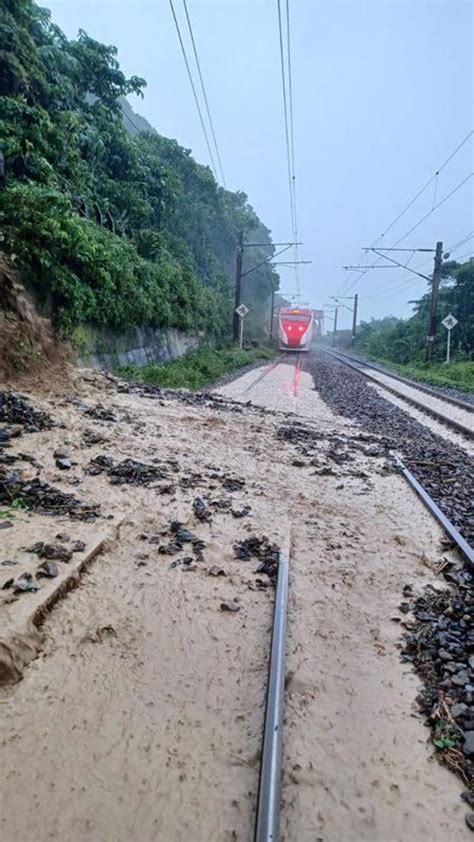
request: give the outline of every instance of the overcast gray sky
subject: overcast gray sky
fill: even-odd
[[[302,296],[315,307],[323,307],[336,292],[360,293],[360,318],[410,314],[408,300],[425,292],[425,282],[401,269],[348,274],[341,266],[361,261],[360,248],[373,242],[462,141],[473,127],[473,4],[456,0],[419,2],[382,0],[378,2],[290,0],[298,228],[303,245],[300,257],[314,262],[302,268]],[[276,241],[291,239],[276,0],[187,0],[194,30],[228,187],[244,190]],[[123,72],[143,76],[148,82],[144,101],[130,101],[163,135],[175,138],[205,164],[209,161],[167,0],[42,0],[68,37],[75,37],[80,27],[97,40],[117,45]],[[401,243],[399,247],[432,247],[439,238],[448,248],[474,230],[473,194],[474,178],[470,180]],[[383,240],[389,247],[473,170],[474,140],[474,135]],[[295,290],[293,270],[282,271],[282,290]],[[429,258],[421,273],[431,270],[430,255],[415,255],[410,264],[416,267]],[[452,255],[474,254],[473,238]],[[185,33],[182,0],[174,1]],[[349,326],[350,312],[342,311],[340,327]]]

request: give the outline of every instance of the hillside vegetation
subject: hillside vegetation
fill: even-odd
[[[270,234],[251,207],[244,192],[233,193],[218,186],[209,168],[196,163],[188,150],[152,130],[129,133],[123,112],[125,96],[144,92],[145,80],[134,76],[127,79],[120,69],[115,48],[98,43],[81,30],[72,42],[51,22],[49,12],[28,0],[3,0],[0,21],[0,197],[1,249],[21,275],[43,311],[51,316],[63,335],[72,335],[79,324],[106,325],[119,329],[140,325],[154,325],[221,336],[230,329],[236,244],[239,230],[252,231],[252,239],[270,247],[245,251],[250,266],[273,254]],[[278,275],[267,265],[252,273],[243,297],[264,324],[269,293],[278,286]]]

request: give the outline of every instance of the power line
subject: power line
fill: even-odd
[[[223,185],[226,187],[226,183],[220,154],[217,142],[212,118],[201,69],[196,47],[195,40],[189,14],[187,6],[186,0],[183,0],[183,4],[194,54],[199,76],[203,96],[215,149]]]
[[[401,237],[392,245],[392,248],[397,246],[422,224],[427,218],[450,198],[474,175],[474,171],[470,173],[463,179],[447,194],[435,205],[420,219]],[[350,291],[360,278],[359,275],[350,285],[345,287],[344,291]],[[376,268],[382,258],[380,258],[373,268]],[[366,274],[367,270],[360,274]]]
[[[474,175],[474,171],[472,171],[454,188],[436,204],[416,223],[395,243],[392,245],[395,246],[401,242],[415,230],[436,210],[442,205],[464,185]]]
[[[462,239],[452,246],[448,246],[447,250],[450,254],[456,250],[470,240],[474,238],[474,230],[472,230]]]
[[[467,142],[474,135],[474,130],[471,130],[462,140],[438,168],[435,172],[399,213],[395,218],[371,245],[372,247],[378,244],[405,214],[422,194],[426,191],[433,181],[437,180],[439,175]],[[351,280],[352,272],[344,283],[343,292]],[[436,208],[433,201],[432,213]],[[351,286],[355,286],[353,282]],[[362,256],[359,261],[360,264]],[[361,274],[367,274],[365,272]]]
[[[281,8],[281,0],[277,0],[280,57],[284,115],[286,148],[287,168],[288,182],[290,205],[290,215],[293,240],[297,242],[297,229],[295,199],[294,177],[294,173],[292,165],[292,147],[290,141],[290,133],[288,111],[287,90],[284,53],[283,40],[283,34]],[[295,267],[295,279],[297,288],[299,292],[299,282],[297,266]],[[289,24],[289,10],[287,4],[287,27]],[[289,43],[289,31],[287,28],[287,43]]]
[[[211,163],[212,170],[216,181],[217,181],[216,168],[209,140],[202,114],[188,59],[174,7],[173,0],[169,0],[170,5],[175,25],[183,56],[189,80],[199,117]]]
[[[292,73],[291,48],[290,21],[289,4],[289,0],[286,0],[286,16],[287,38],[288,85],[289,101],[290,133],[291,155],[292,184],[293,196],[294,219],[295,227],[294,233],[295,245],[294,249],[295,263],[295,277],[297,288],[299,288],[298,259],[298,238],[296,205],[296,182],[295,163],[294,140],[293,98]]]

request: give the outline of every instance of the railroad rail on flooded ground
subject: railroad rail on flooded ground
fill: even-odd
[[[469,439],[474,439],[474,406],[448,395],[443,395],[428,387],[395,374],[377,365],[341,352],[318,346],[319,350],[346,366],[356,371],[380,387],[422,411]],[[442,409],[431,405],[422,399],[422,394],[427,394],[432,399],[437,401],[442,405]],[[420,398],[409,395],[403,390],[403,385],[420,393]],[[376,376],[378,374],[392,381],[389,385]],[[455,418],[450,411],[451,406],[455,408],[459,417]],[[396,386],[400,382],[402,386]]]
[[[279,555],[278,575],[275,594],[263,730],[261,758],[257,799],[254,842],[279,842],[282,760],[282,738],[285,684],[285,657],[289,578],[289,540],[288,545]],[[474,550],[439,508],[426,490],[397,456],[396,464],[401,473],[459,551],[469,570],[474,571]]]
[[[246,394],[258,384],[280,364],[294,364],[294,368],[292,386],[292,391],[295,399],[298,395],[302,353],[300,352],[283,353],[264,368],[257,376],[244,390],[242,394]]]

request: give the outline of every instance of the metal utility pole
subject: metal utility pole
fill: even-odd
[[[358,299],[358,295],[357,292],[354,296],[353,318],[352,331],[352,341],[354,344],[356,337],[356,329],[357,317]]]
[[[338,315],[338,307],[336,307],[334,311],[334,321],[333,330],[332,345],[335,346],[336,338],[337,325]]]
[[[241,231],[239,235],[239,240],[237,248],[236,269],[235,296],[233,318],[233,338],[234,342],[238,342],[239,338],[240,320],[236,310],[239,306],[241,302],[241,287],[242,271],[243,249],[243,231]]]
[[[340,297],[331,296],[330,299],[351,312],[353,316],[351,337],[351,341],[354,342],[356,337],[357,310],[358,308],[358,295],[357,293],[352,296],[338,296]],[[341,298],[345,300],[350,300],[354,302],[353,306],[352,308],[347,305],[342,303]]]
[[[275,294],[275,290],[276,289],[272,288],[271,299],[270,323],[270,327],[269,336],[271,342],[273,339],[273,332],[274,312]]]
[[[437,323],[438,298],[439,294],[439,286],[441,277],[441,273],[443,249],[443,242],[437,242],[434,263],[434,268],[431,283],[430,311],[429,313],[428,330],[426,350],[426,359],[428,363],[432,362]]]
[[[239,235],[239,239],[237,248],[236,271],[235,293],[233,319],[233,339],[236,344],[239,340],[240,323],[238,313],[236,312],[241,303],[242,285],[242,279],[251,273],[265,265],[271,263],[278,266],[278,261],[274,261],[276,257],[285,252],[291,247],[297,245],[301,245],[301,243],[244,243],[243,240],[244,235],[242,230]],[[269,246],[273,248],[276,246],[284,246],[281,250],[263,260],[244,272],[242,270],[244,248],[249,248],[256,247],[263,248]],[[312,261],[294,261],[285,263],[284,265],[292,265],[295,263],[308,263]],[[274,292],[273,290],[272,301],[272,316],[273,314]]]

